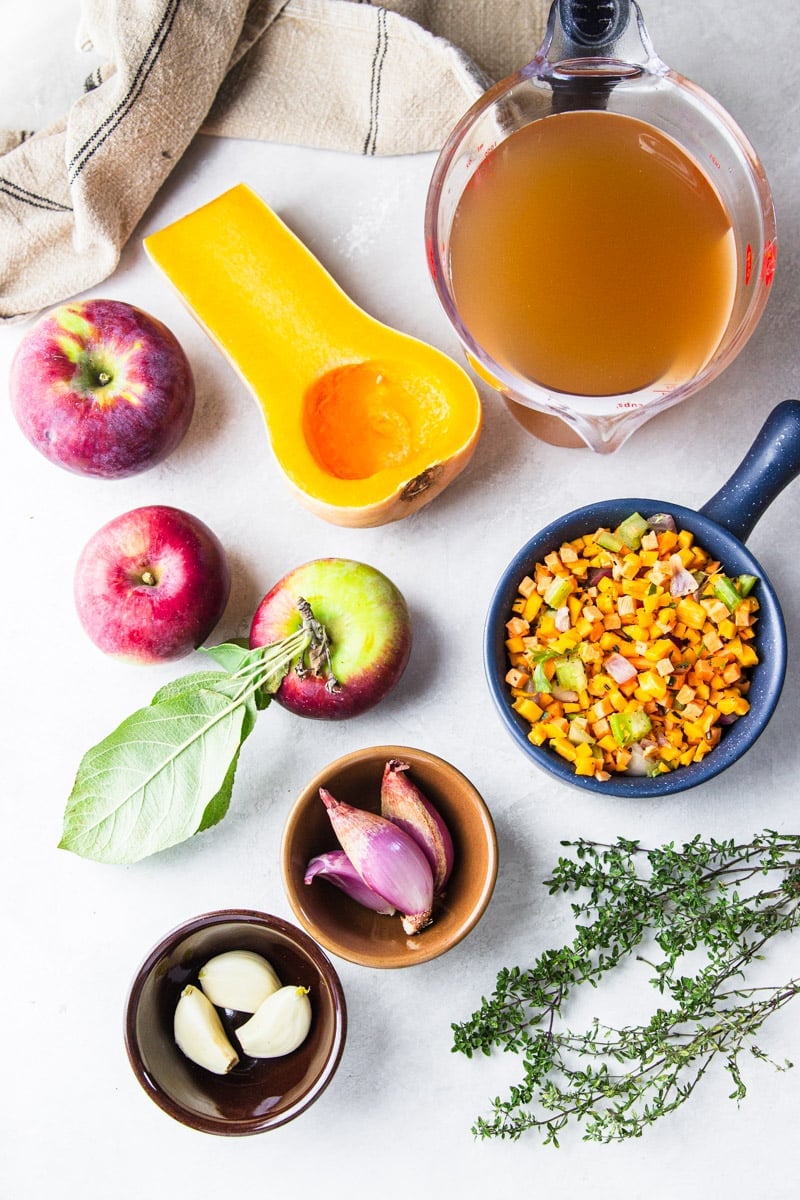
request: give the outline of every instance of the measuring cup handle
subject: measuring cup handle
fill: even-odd
[[[800,401],[793,399],[778,404],[769,415],[748,452],[733,474],[717,493],[700,509],[701,513],[733,533],[740,541],[745,542],[757,522],[775,498],[800,472]]]

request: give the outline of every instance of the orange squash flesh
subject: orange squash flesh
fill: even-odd
[[[194,316],[230,361],[260,403],[276,460],[304,504],[329,522],[352,527],[376,526],[405,517],[438,495],[468,464],[480,434],[482,414],[478,392],[464,370],[439,350],[374,320],[349,298],[306,247],[248,187],[241,184],[143,241],[148,255],[173,284]]]

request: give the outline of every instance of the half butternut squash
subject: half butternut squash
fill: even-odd
[[[275,459],[305,507],[332,523],[352,527],[377,526],[405,517],[440,494],[467,465],[479,437],[482,416],[479,394],[466,372],[440,350],[380,323],[356,305],[287,226],[246,185],[237,185],[211,202],[145,239],[146,252],[178,290],[191,312],[236,369],[262,408]]]

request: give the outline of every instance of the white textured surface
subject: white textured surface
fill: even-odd
[[[797,830],[800,585],[797,483],[776,501],[749,539],[783,601],[791,646],[786,691],[769,729],[743,762],[696,791],[657,803],[594,801],[527,767],[492,712],[480,665],[483,618],[496,576],[530,534],[565,510],[612,495],[650,494],[701,505],[733,471],[772,404],[797,393],[799,224],[796,11],[790,0],[755,6],[744,0],[675,1],[644,7],[653,42],[666,60],[718,96],[758,147],[775,191],[780,241],[778,274],[764,321],[742,356],[708,392],[648,424],[612,459],[546,446],[523,437],[499,401],[487,395],[485,432],[471,468],[434,504],[406,523],[354,532],[326,525],[299,508],[281,482],[255,405],[143,256],[140,237],[243,179],[281,213],[356,300],[378,316],[459,355],[425,274],[421,218],[432,159],[365,160],[292,148],[199,139],[149,211],[114,276],[95,291],[141,304],[173,326],[195,365],[199,388],[197,416],[184,443],[165,465],[128,481],[92,482],[58,471],[27,446],[3,403],[0,442],[5,574],[2,597],[4,631],[2,849],[2,1195],[16,1200],[59,1194],[84,1200],[259,1195],[481,1196],[710,1197],[796,1196],[800,1073],[747,1064],[748,1097],[738,1109],[728,1098],[729,1079],[713,1070],[689,1105],[636,1142],[617,1148],[587,1146],[568,1133],[559,1152],[541,1148],[535,1137],[516,1145],[475,1143],[468,1128],[514,1064],[467,1061],[450,1053],[450,1022],[468,1016],[503,964],[526,962],[567,933],[564,909],[540,886],[565,837],[639,837],[651,843],[703,834],[746,836],[761,826]],[[163,933],[189,916],[220,906],[250,906],[290,916],[279,876],[278,845],[288,804],[309,777],[341,752],[381,742],[412,744],[448,757],[473,779],[494,811],[502,864],[494,900],[478,929],[447,957],[408,971],[372,972],[337,961],[349,1005],[349,1037],[340,1071],[324,1097],[303,1118],[265,1137],[230,1141],[196,1134],[174,1123],[147,1100],[127,1066],[121,1035],[125,991],[138,962]],[[114,514],[151,501],[178,504],[206,519],[229,548],[236,579],[219,637],[244,634],[259,596],[287,569],[319,554],[354,556],[382,568],[404,590],[415,620],[416,644],[409,670],[394,694],[374,712],[344,726],[302,725],[273,706],[243,751],[231,813],[222,825],[200,839],[131,868],[100,867],[56,850],[62,810],[80,754],[177,671],[173,668],[135,669],[101,657],[78,628],[71,597],[73,563],[89,535]],[[23,6],[4,2],[0,66],[0,124],[32,128],[62,111],[91,65],[71,51],[78,4],[46,0]],[[779,1057],[799,1057],[800,1001],[770,1022],[760,1044]],[[20,333],[0,328],[0,390]],[[774,957],[774,982],[796,975],[797,947]],[[600,991],[582,1003],[583,1013],[602,1012]]]

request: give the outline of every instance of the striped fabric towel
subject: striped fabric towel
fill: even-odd
[[[0,320],[33,314],[95,285],[114,271],[122,248],[159,188],[197,132],[327,148],[368,155],[393,155],[436,150],[460,115],[492,79],[507,75],[530,59],[541,41],[550,0],[384,0],[380,6],[363,0],[121,0],[85,0],[79,41],[105,60],[62,121],[29,137],[0,131]]]

